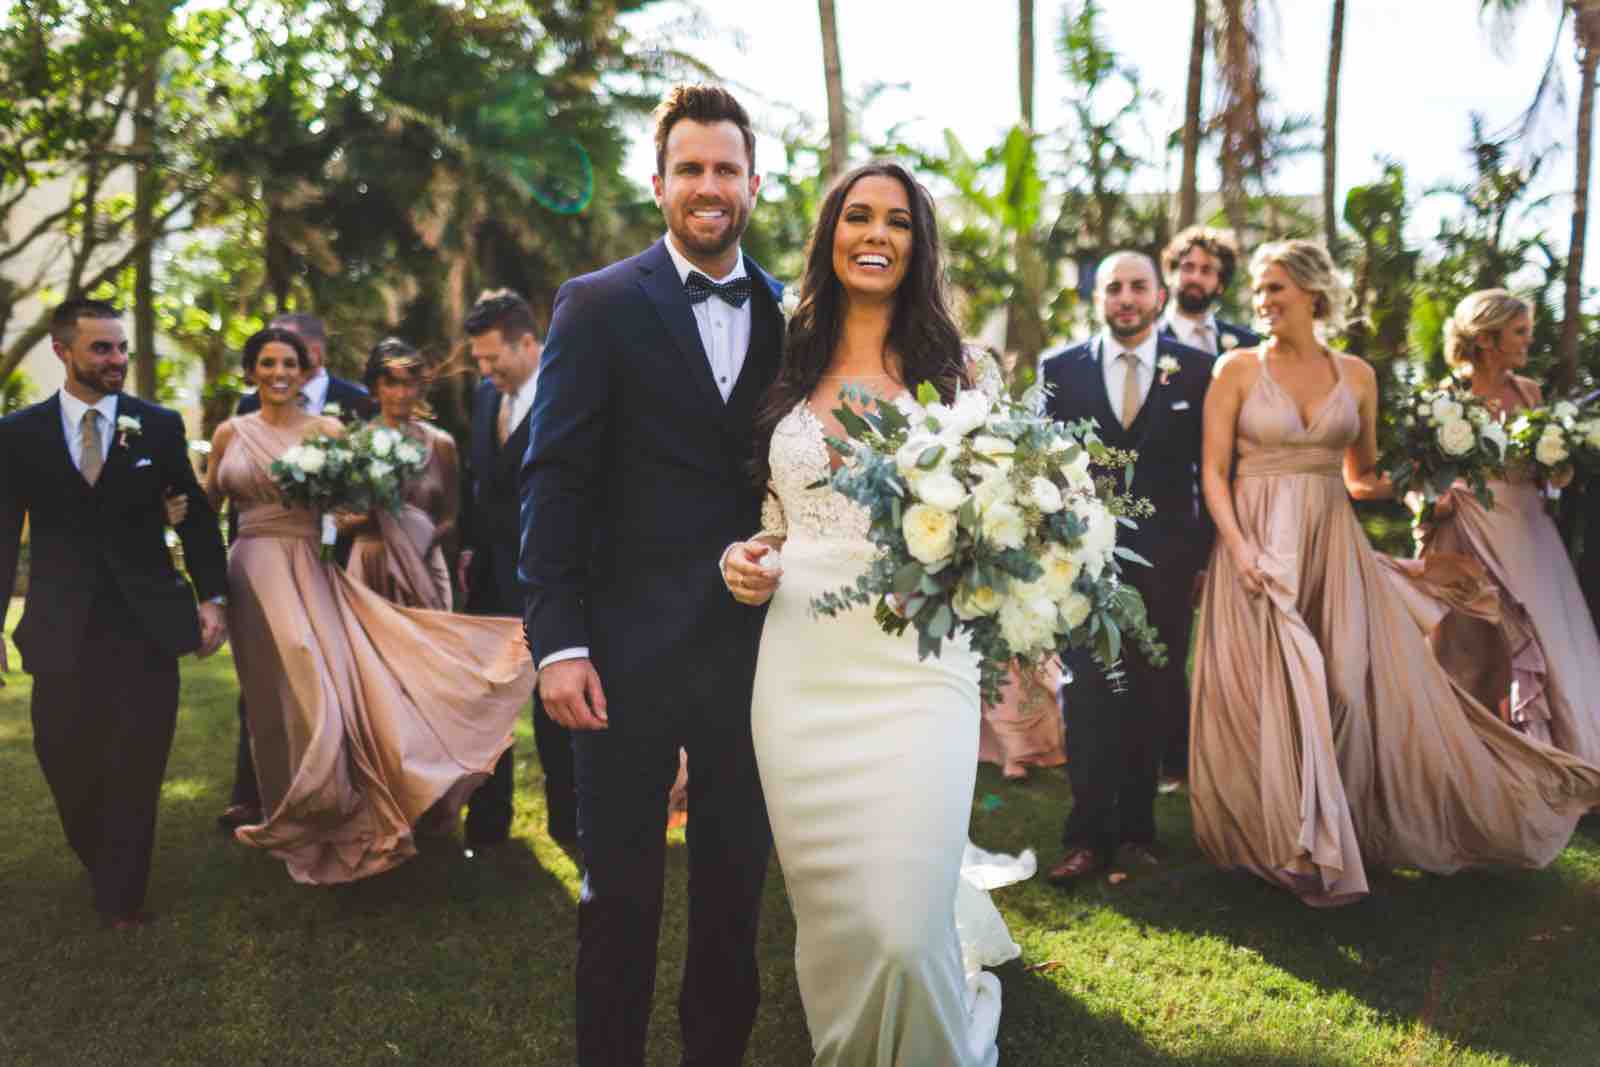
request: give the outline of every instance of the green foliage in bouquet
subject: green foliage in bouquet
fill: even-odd
[[[1415,523],[1430,524],[1437,500],[1459,480],[1465,481],[1479,502],[1486,508],[1493,505],[1493,495],[1486,482],[1503,472],[1508,444],[1507,433],[1483,400],[1458,381],[1446,380],[1437,383],[1419,382],[1401,403],[1395,422],[1395,440],[1391,451],[1379,465],[1390,476],[1398,495],[1415,489],[1424,501],[1414,518]]]
[[[369,423],[341,436],[318,432],[284,453],[269,469],[278,490],[286,505],[304,507],[320,512],[323,518],[323,556],[330,559],[335,537],[331,516],[336,511],[360,513],[383,510],[395,513],[402,507],[404,485],[421,473],[427,459],[423,447],[396,430]]]
[[[1090,648],[1114,684],[1120,681],[1124,644],[1132,640],[1151,663],[1164,664],[1167,653],[1137,590],[1119,580],[1123,562],[1149,564],[1115,540],[1118,527],[1150,513],[1149,503],[1117,493],[1113,477],[1095,478],[1090,467],[1131,470],[1134,454],[1105,447],[1085,424],[1064,427],[1041,413],[1044,393],[1035,387],[1021,402],[964,389],[946,406],[925,382],[915,396],[881,404],[864,391],[845,389],[835,413],[848,438],[827,441],[847,461],[824,482],[868,511],[870,539],[880,551],[853,585],[814,598],[812,612],[831,617],[856,607],[872,607],[879,627],[893,635],[914,627],[922,659],[938,654],[946,641],[964,634],[980,658],[984,699],[997,700],[1010,660],[1037,661],[1064,646]]]

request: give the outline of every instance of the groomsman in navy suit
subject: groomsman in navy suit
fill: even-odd
[[[483,378],[474,397],[471,440],[462,512],[462,549],[458,564],[458,578],[469,614],[522,617],[526,604],[526,587],[517,574],[523,536],[518,476],[528,443],[542,348],[531,309],[521,296],[506,290],[482,295],[464,321],[472,352]],[[535,692],[533,710],[535,741],[544,775],[548,834],[560,844],[576,846],[577,833],[571,733],[551,718]],[[475,792],[469,804],[465,830],[468,846],[479,848],[506,841],[512,823],[514,802],[514,750],[507,750],[498,763],[492,778]]]
[[[778,371],[783,337],[778,284],[739,248],[759,188],[750,118],[730,92],[713,86],[681,86],[657,109],[655,196],[669,232],[645,252],[565,283],[557,296],[534,404],[532,438],[522,473],[523,543],[521,573],[529,588],[526,628],[545,708],[573,731],[578,793],[578,834],[586,871],[578,916],[577,1057],[580,1067],[643,1067],[653,995],[664,883],[664,821],[681,745],[689,759],[687,947],[679,1006],[684,1067],[732,1067],[742,1062],[760,999],[755,940],[770,837],[751,735],[751,694],[763,612],[729,597],[718,567],[724,548],[759,529],[762,493],[750,476],[755,412]]]
[[[1232,282],[1239,260],[1239,250],[1232,232],[1194,225],[1176,235],[1161,254],[1165,280],[1170,296],[1160,330],[1164,336],[1215,357],[1234,349],[1258,346],[1263,339],[1248,328],[1216,318],[1213,307]],[[1189,726],[1187,718],[1176,728],[1161,758],[1161,792],[1178,790],[1187,778]]]
[[[306,313],[289,313],[275,317],[269,325],[293,332],[304,341],[312,364],[311,372],[301,386],[301,407],[309,413],[335,415],[343,420],[371,418],[376,409],[368,391],[360,384],[332,376],[325,369],[327,338],[325,325],[319,317]],[[242,825],[262,822],[258,784],[250,746],[250,736],[242,695],[238,702],[239,729],[237,746],[235,779],[229,806],[217,819],[219,826],[228,831]],[[240,397],[235,414],[242,415],[260,410],[259,394],[253,391]],[[348,559],[350,541],[343,538],[338,547],[338,559]],[[236,512],[228,514],[230,541],[237,525]]]
[[[32,554],[26,604],[14,638],[31,675],[34,747],[70,846],[89,872],[94,907],[113,928],[131,928],[149,920],[143,906],[150,869],[161,784],[175,730],[179,692],[178,656],[212,654],[226,637],[226,565],[219,523],[193,475],[182,418],[175,412],[122,394],[130,355],[119,313],[104,302],[78,299],[65,302],[51,315],[51,345],[66,369],[59,394],[0,420],[0,606],[9,602],[17,569],[21,532],[27,519]],[[165,540],[166,496],[186,497],[188,514],[177,525],[193,587],[175,570]],[[0,640],[0,672],[8,669],[4,643]]]
[[[1193,612],[1193,592],[1215,534],[1199,493],[1202,411],[1214,358],[1159,334],[1155,325],[1165,295],[1153,260],[1139,252],[1118,252],[1099,265],[1096,282],[1096,308],[1106,328],[1089,341],[1044,354],[1040,375],[1051,390],[1048,411],[1060,422],[1091,420],[1102,440],[1110,446],[1138,451],[1130,492],[1153,502],[1155,516],[1139,520],[1137,530],[1119,530],[1119,541],[1153,564],[1149,567],[1125,561],[1122,574],[1142,595],[1169,654],[1167,666],[1154,669],[1133,648],[1124,653],[1124,691],[1116,693],[1087,649],[1062,653],[1073,679],[1061,690],[1073,807],[1064,830],[1065,857],[1047,875],[1055,884],[1070,884],[1107,867],[1118,854],[1143,864],[1159,863],[1154,807],[1158,761],[1171,733],[1189,716],[1185,663]]]

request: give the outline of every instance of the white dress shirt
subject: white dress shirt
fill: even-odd
[[[59,393],[64,433],[72,464],[81,472],[82,466],[82,452],[81,421],[91,406],[62,389]],[[107,457],[115,433],[117,394],[109,394],[92,406],[100,417],[97,423],[97,430],[100,441],[102,464]]]
[[[513,434],[530,412],[536,395],[538,372],[537,368],[511,396],[502,399],[502,403],[511,404],[508,420],[509,434]]]
[[[301,396],[305,398],[302,409],[311,415],[320,415],[326,405],[330,379],[324,368],[319,368],[316,372],[316,376],[305,381],[300,388]]]
[[[731,395],[746,357],[752,330],[752,298],[737,309],[719,297],[713,295],[691,307],[715,383],[724,401]],[[698,269],[684,257],[670,233],[666,237],[666,247],[681,281],[686,281],[690,272]],[[709,279],[714,283],[723,284],[748,275],[740,251],[733,269],[723,277]]]
[[[1099,340],[1102,371],[1110,405],[1119,422],[1123,420],[1122,406],[1125,374],[1128,368],[1127,362],[1119,357],[1130,349],[1109,331],[1103,331]],[[1158,333],[1153,328],[1142,344],[1132,350],[1137,357],[1136,370],[1139,375],[1139,393],[1142,399],[1141,405],[1147,401],[1154,375],[1159,341]]]
[[[1218,355],[1220,336],[1215,315],[1208,312],[1204,318],[1196,320],[1174,311],[1167,314],[1166,321],[1170,326],[1177,340],[1181,343],[1212,355]]]

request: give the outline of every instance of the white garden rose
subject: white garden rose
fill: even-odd
[[[322,449],[309,445],[300,447],[297,465],[308,474],[315,474],[321,471],[326,463],[327,457]]]
[[[383,429],[378,429],[372,434],[371,443],[371,448],[374,455],[384,457],[391,455],[398,441],[398,435],[391,431]]]
[[[1113,553],[1116,535],[1116,519],[1099,500],[1085,500],[1079,509],[1079,515],[1086,520],[1088,527],[1077,549],[1072,552],[1072,558],[1087,570],[1092,577],[1098,579]]]
[[[1600,449],[1600,419],[1595,419],[1579,425],[1586,445],[1592,448]]]
[[[959,586],[953,601],[953,607],[958,617],[964,620],[970,620],[982,616],[993,615],[1001,605],[1001,596],[991,587],[964,582]]]
[[[1069,629],[1075,629],[1083,624],[1087,620],[1093,605],[1091,600],[1081,592],[1072,591],[1061,601],[1060,610],[1062,620]]]
[[[413,465],[420,463],[423,458],[423,452],[414,444],[407,442],[398,446],[395,452],[396,458],[403,463]]]
[[[925,564],[933,564],[947,559],[955,549],[957,530],[957,519],[953,513],[918,502],[905,510],[902,520],[902,530],[906,538],[908,550],[913,557]]]
[[[289,448],[280,456],[280,461],[288,467],[293,468],[301,468],[302,447],[298,445]]]
[[[1027,499],[1043,514],[1053,514],[1062,508],[1063,502],[1060,490],[1052,481],[1041,476],[1036,476],[1028,482]]]
[[[1059,599],[1066,596],[1070,591],[1082,568],[1080,564],[1060,544],[1052,544],[1040,555],[1039,562],[1044,572],[1039,581],[1051,595]]]
[[[1010,503],[999,503],[983,511],[980,527],[982,537],[991,544],[1005,549],[1020,549],[1026,541],[1027,529],[1021,509]]]
[[[1446,395],[1441,395],[1434,400],[1431,407],[1431,414],[1436,423],[1443,424],[1457,421],[1463,418],[1464,413],[1461,405]]]
[[[1552,410],[1553,416],[1564,423],[1569,423],[1577,417],[1578,407],[1570,401],[1564,400],[1554,403]]]
[[[984,475],[973,491],[973,497],[981,513],[996,506],[1011,503],[1015,500],[1013,488],[1008,477],[1003,473],[993,468],[984,468]]]
[[[1564,439],[1559,430],[1552,426],[1542,434],[1535,448],[1535,458],[1544,467],[1557,467],[1566,461],[1569,455]]]
[[[1055,603],[1036,582],[1015,585],[999,609],[999,621],[1002,636],[1013,652],[1020,653],[1053,645],[1057,627],[1058,611]]]
[[[962,390],[957,396],[949,411],[948,418],[943,424],[947,431],[963,436],[971,433],[984,425],[990,413],[991,407],[989,399],[979,390]]]
[[[1441,423],[1436,433],[1436,438],[1442,451],[1449,456],[1463,456],[1470,452],[1476,443],[1476,435],[1470,422],[1460,417]]]
[[[1093,489],[1094,481],[1090,469],[1090,457],[1088,451],[1080,447],[1071,461],[1060,464],[1058,468],[1072,490],[1077,491],[1088,491]]]
[[[930,472],[914,471],[909,480],[910,489],[921,501],[945,511],[956,512],[966,500],[967,494],[965,486],[947,467]]]
[[[394,468],[392,464],[374,458],[369,464],[369,477],[374,482],[381,481],[393,473]]]

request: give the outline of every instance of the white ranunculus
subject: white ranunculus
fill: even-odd
[[[990,401],[980,390],[961,390],[949,410],[948,419],[945,423],[945,429],[958,435],[964,436],[971,433],[984,425],[991,411]]]
[[[1067,595],[1081,571],[1081,564],[1059,544],[1051,544],[1041,555],[1039,560],[1044,572],[1039,581],[1051,595],[1059,599]]]
[[[1117,522],[1107,508],[1099,500],[1088,500],[1083,502],[1079,510],[1080,516],[1086,520],[1088,527],[1072,557],[1095,578],[1099,577],[1114,552]]]
[[[925,473],[917,471],[910,478],[910,489],[923,502],[944,511],[957,512],[967,498],[966,488],[957,477],[945,468]]]
[[[1043,514],[1053,514],[1062,508],[1063,502],[1060,490],[1052,481],[1041,476],[1036,476],[1028,482],[1028,500]]]
[[[956,514],[919,502],[906,509],[902,521],[902,530],[906,538],[908,550],[913,557],[925,564],[933,564],[947,559],[955,549],[957,530]]]
[[[1561,433],[1552,427],[1542,434],[1535,448],[1535,458],[1544,467],[1557,467],[1567,460],[1569,453]]]
[[[1014,491],[1009,479],[1005,474],[993,468],[982,468],[984,475],[973,490],[973,496],[980,512],[986,512],[996,506],[1014,502]]]
[[[968,620],[994,614],[1001,606],[1001,596],[990,586],[975,585],[963,582],[958,589],[953,601],[953,606],[957,616],[964,620]]]
[[[1462,419],[1464,413],[1461,405],[1446,395],[1441,395],[1434,400],[1431,407],[1431,415],[1436,422],[1443,424]]]
[[[398,446],[395,452],[395,456],[400,462],[410,465],[421,463],[423,456],[422,450],[414,444],[407,442]]]
[[[1448,456],[1463,456],[1470,452],[1476,443],[1476,435],[1470,422],[1462,418],[1458,418],[1442,422],[1436,432],[1436,438],[1442,451]]]
[[[1503,458],[1509,443],[1508,436],[1504,427],[1498,423],[1491,421],[1482,425],[1479,431],[1482,439],[1492,444],[1499,456]]]
[[[1021,653],[1054,645],[1058,610],[1055,603],[1036,582],[1015,586],[1000,607],[999,620],[1002,636],[1014,653]]]
[[[371,445],[373,454],[380,457],[386,457],[392,454],[399,438],[393,431],[378,429],[372,434]]]
[[[1020,549],[1026,541],[1027,529],[1021,509],[1010,503],[998,503],[983,511],[980,526],[982,537],[991,544],[1005,549]]]
[[[315,474],[321,471],[325,465],[327,457],[322,449],[309,445],[300,447],[297,465],[308,474]]]
[[[1061,616],[1063,621],[1069,629],[1075,629],[1083,624],[1087,620],[1093,605],[1089,597],[1080,592],[1072,591],[1061,601],[1060,608]]]

